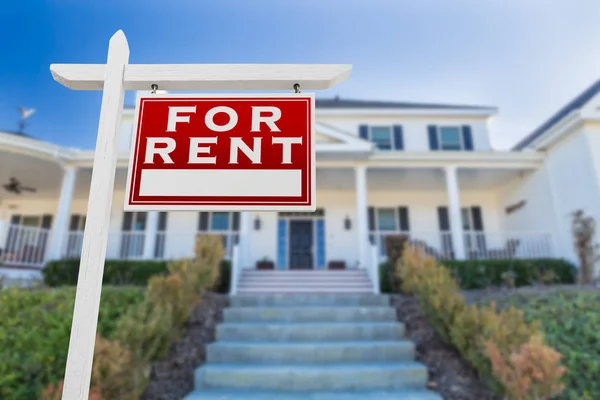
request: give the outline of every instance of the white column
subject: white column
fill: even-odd
[[[356,209],[356,219],[355,223],[357,235],[360,268],[366,268],[368,265],[369,244],[368,237],[368,226],[367,193],[366,170],[366,166],[356,166],[355,171]]]
[[[463,231],[462,226],[462,218],[461,207],[457,174],[457,166],[449,166],[445,168],[447,192],[448,192],[448,208],[453,247],[455,258],[461,260],[465,259],[465,248]]]
[[[147,212],[147,218],[146,220],[145,235],[143,253],[143,259],[153,259],[155,255],[155,250],[157,234],[159,216],[159,212],[155,211]]]
[[[239,238],[239,247],[238,245],[239,253],[239,267],[242,268],[247,267],[250,263],[250,254],[252,221],[252,212],[241,212],[240,215]]]
[[[56,214],[54,218],[53,227],[51,231],[51,236],[49,242],[49,251],[46,257],[46,261],[60,259],[63,255],[63,248],[68,230],[70,218],[72,201],[74,193],[76,181],[77,169],[75,166],[65,166],[63,169],[63,177]]]

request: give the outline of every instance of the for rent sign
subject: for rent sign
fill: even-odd
[[[315,211],[314,94],[295,94],[269,95],[254,94],[214,95],[153,95],[138,98],[126,191],[125,210],[284,210]]]

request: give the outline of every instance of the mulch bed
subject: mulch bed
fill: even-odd
[[[440,338],[421,310],[417,299],[412,296],[399,294],[391,296],[392,305],[396,307],[398,318],[406,325],[406,338],[416,343],[416,360],[426,365],[429,371],[429,389],[438,393],[446,400],[501,400],[500,396],[491,391],[484,382],[479,379],[474,369],[468,365],[457,352]]]
[[[186,324],[184,335],[172,345],[170,350],[165,358],[153,364],[149,384],[139,400],[180,400],[194,390],[194,376],[196,368],[205,362],[205,346],[215,340],[215,328],[222,320],[223,310],[228,304],[227,296],[213,293],[205,294],[201,303],[194,311]]]

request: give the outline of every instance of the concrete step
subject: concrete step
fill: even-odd
[[[207,345],[207,363],[244,363],[267,364],[293,363],[298,364],[343,363],[411,361],[415,358],[415,346],[412,342],[404,340],[397,341],[369,341],[327,342],[285,342],[281,343],[265,342],[215,342]]]
[[[388,296],[384,295],[378,295],[367,293],[358,295],[354,294],[336,293],[304,294],[296,294],[282,293],[280,294],[269,294],[247,295],[242,294],[231,296],[230,301],[231,307],[261,307],[280,306],[284,307],[307,306],[382,306],[390,306],[390,301]]]
[[[425,389],[407,389],[385,390],[371,391],[367,390],[353,391],[323,391],[315,392],[265,391],[256,391],[221,389],[214,389],[204,390],[195,391],[186,396],[183,400],[285,400],[444,400],[439,394]]]
[[[317,323],[223,323],[216,326],[216,339],[223,341],[271,341],[275,342],[296,341],[346,341],[375,340],[395,340],[402,339],[405,331],[403,324],[398,322],[341,323],[329,323],[319,322]]]
[[[238,290],[238,294],[256,295],[271,294],[356,294],[368,294],[373,292],[371,288],[357,288],[337,287],[315,288],[305,286],[303,287],[277,287],[273,288],[271,287],[263,288],[259,287],[243,288],[242,290]]]
[[[207,364],[196,370],[196,389],[211,388],[257,390],[284,390],[297,391],[330,390],[382,390],[412,388],[425,388],[428,378],[428,370],[422,365],[415,362],[398,362],[396,363],[323,364],[260,365],[244,364]]]
[[[295,307],[291,309],[288,307],[237,307],[224,309],[223,321],[226,322],[390,322],[397,321],[396,310],[391,307],[342,307],[308,306],[306,307]]]

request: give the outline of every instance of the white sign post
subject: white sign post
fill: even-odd
[[[352,65],[275,65],[241,64],[212,65],[208,64],[172,65],[129,65],[129,47],[124,33],[120,30],[110,38],[107,64],[51,64],[50,69],[55,80],[72,90],[102,90],[103,93],[84,234],[82,251],[62,398],[64,400],[88,400],[94,349],[108,235],[109,221],[113,195],[117,156],[117,140],[121,122],[125,90],[150,90],[155,84],[161,90],[293,90],[296,84],[303,90],[321,90],[331,88],[349,77]],[[289,205],[287,209],[295,209],[298,205]],[[280,205],[277,209],[286,209]]]

